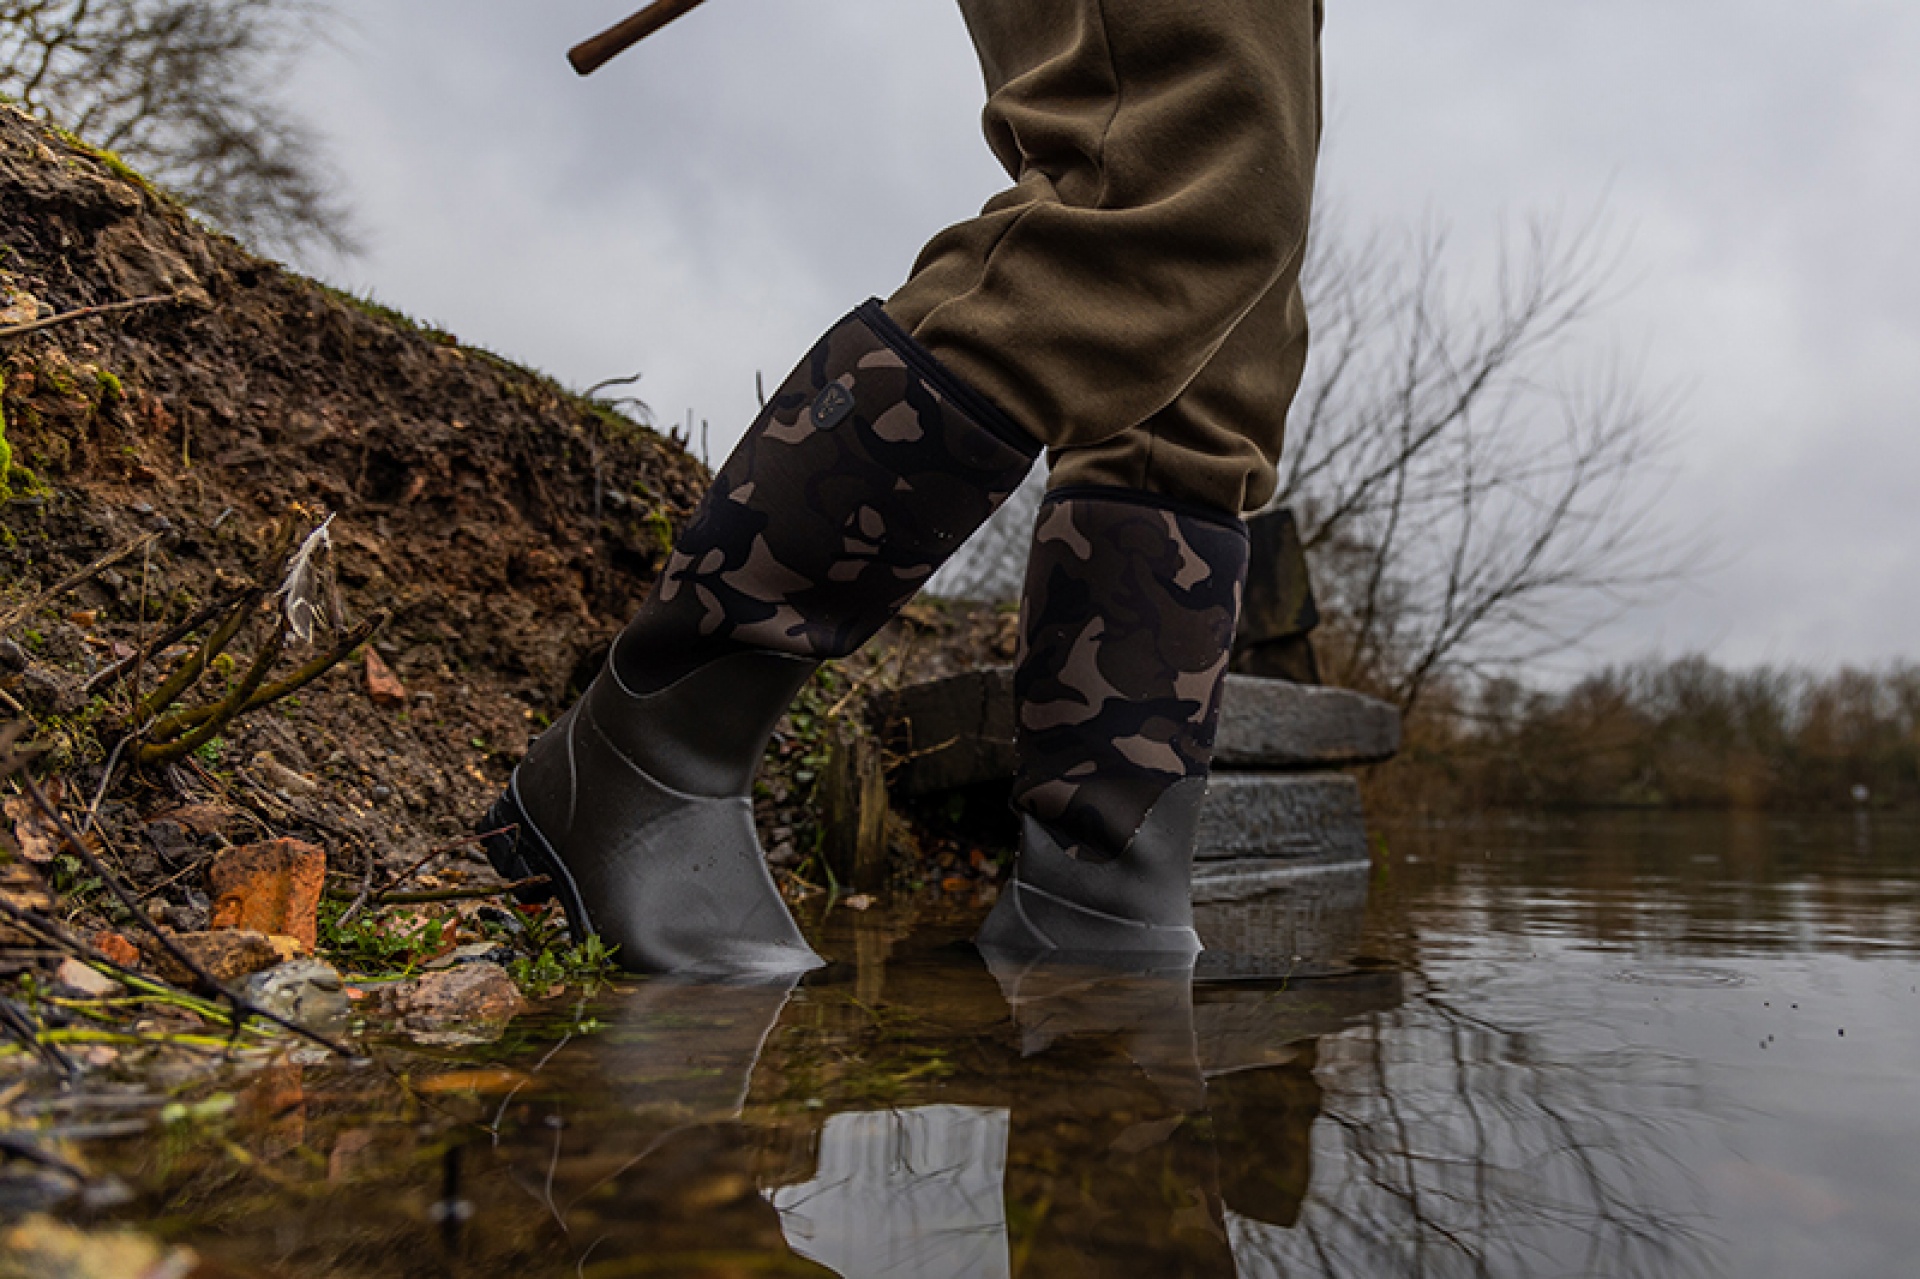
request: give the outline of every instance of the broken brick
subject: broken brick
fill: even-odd
[[[217,857],[208,870],[208,889],[213,901],[210,923],[213,930],[240,929],[295,938],[309,953],[317,946],[317,914],[326,875],[326,855],[320,848],[293,839],[280,839],[227,850]]]
[[[108,931],[96,935],[93,940],[93,948],[102,957],[124,969],[137,969],[141,964],[141,954],[137,947],[120,933]]]
[[[392,670],[372,647],[368,646],[364,651],[365,676],[368,695],[376,705],[384,707],[403,707],[407,704],[408,696],[406,688]]]

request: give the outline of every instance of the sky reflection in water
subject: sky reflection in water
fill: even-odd
[[[192,1217],[186,1165],[136,1174],[195,1244],[234,1263],[302,1274],[323,1258],[344,1274],[1013,1276],[1902,1275],[1920,1247],[1920,826],[1886,819],[1811,822],[1623,817],[1573,823],[1386,831],[1389,855],[1370,880],[1318,880],[1266,902],[1208,909],[1209,943],[1262,959],[1209,958],[1197,985],[1163,974],[1103,975],[986,965],[962,943],[970,921],[834,912],[820,931],[835,966],[819,982],[727,987],[641,982],[588,1009],[596,1032],[502,1046],[493,1056],[525,1074],[505,1096],[445,1097],[410,1111],[358,1080],[308,1068],[305,1141],[330,1174],[271,1213]],[[460,1230],[422,1231],[450,1175],[471,1211]],[[412,1061],[415,1078],[474,1063]]]

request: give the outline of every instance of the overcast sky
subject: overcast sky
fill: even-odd
[[[1920,654],[1920,171],[1920,7],[1911,0],[1564,0],[1489,0],[1445,7],[1426,0],[1334,1],[1325,33],[1330,125],[1321,186],[1354,223],[1392,227],[1436,220],[1451,226],[1464,266],[1480,260],[1502,217],[1604,206],[1624,241],[1630,292],[1608,310],[1604,341],[1643,361],[1650,384],[1684,387],[1670,494],[1676,514],[1709,530],[1715,555],[1684,588],[1629,615],[1593,643],[1588,660],[1702,651],[1729,662],[1871,663]],[[564,64],[566,47],[621,17],[640,0],[339,0],[346,26],[305,64],[290,91],[328,138],[370,248],[355,262],[307,266],[578,386],[634,372],[659,419],[708,418],[717,457],[753,415],[755,370],[780,378],[820,331],[861,298],[893,290],[932,231],[970,215],[1003,180],[979,139],[980,75],[951,0],[716,0],[585,82]]]

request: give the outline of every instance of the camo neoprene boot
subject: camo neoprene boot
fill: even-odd
[[[832,328],[775,394],[715,479],[647,598],[582,700],[535,742],[483,829],[515,828],[486,842],[495,869],[514,880],[546,875],[578,938],[597,932],[629,970],[750,974],[794,971],[818,966],[770,878],[753,826],[750,792],[768,737],[793,696],[822,660],[847,655],[869,639],[1018,485],[1040,447],[1007,417],[948,371],[889,318],[876,300]]]
[[[1243,522],[1226,514],[1123,490],[1062,489],[1047,496],[1037,520],[1022,609],[1022,647],[1015,674],[1017,770],[1012,798],[1023,829],[1016,867],[978,938],[983,951],[1018,954],[1057,953],[1088,956],[1195,955],[1201,947],[1192,925],[1190,875],[1200,807],[1207,787],[1223,682],[1246,573],[1249,543]]]

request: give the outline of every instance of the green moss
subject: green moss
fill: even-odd
[[[671,521],[663,509],[655,508],[645,518],[645,524],[657,542],[663,554],[670,554],[674,548],[675,532]]]
[[[119,377],[110,371],[102,369],[94,369],[96,388],[96,404],[100,407],[108,406],[124,398],[124,386]]]

